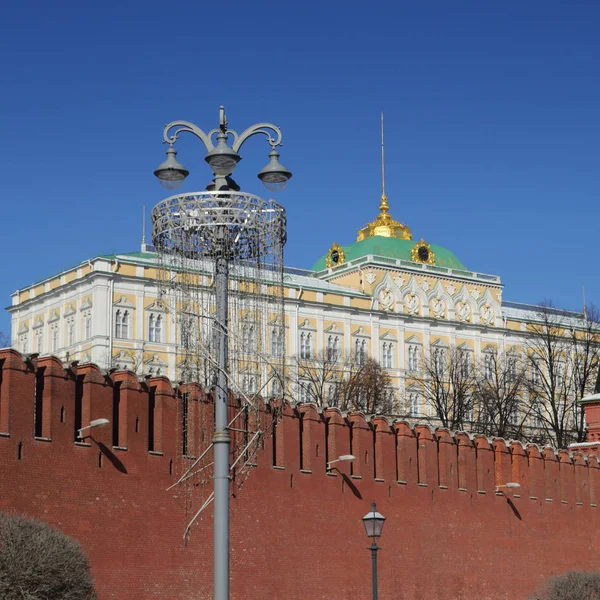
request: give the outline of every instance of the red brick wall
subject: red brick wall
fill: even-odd
[[[361,520],[373,500],[387,519],[378,554],[381,599],[525,599],[544,579],[572,568],[599,570],[600,537],[596,500],[600,483],[600,468],[594,457],[459,434],[377,418],[370,422],[359,413],[344,416],[332,408],[321,414],[311,406],[292,407],[284,403],[275,436],[276,464],[270,435],[258,455],[258,465],[231,501],[232,599],[341,600],[370,597],[370,555]],[[201,494],[187,496],[181,487],[166,491],[182,468],[179,393],[187,390],[190,404],[188,452],[197,456],[211,439],[212,403],[196,385],[174,391],[168,381],[158,378],[142,384],[129,372],[106,375],[90,364],[67,371],[53,358],[24,361],[17,352],[0,351],[0,508],[39,517],[81,541],[89,555],[101,600],[184,599],[212,597],[212,509],[208,509],[193,528],[186,548],[182,540],[186,519],[198,510]],[[76,376],[83,376],[82,424],[103,416],[113,420],[113,382],[120,381],[118,449],[113,449],[113,427],[96,428],[84,444],[74,444]],[[42,427],[45,439],[34,439],[35,373],[44,368]],[[156,386],[154,418],[155,453],[148,452],[149,387]],[[326,460],[351,451],[358,457],[353,465],[338,462],[339,470],[326,473]],[[494,486],[511,480],[522,484],[519,488],[498,496]],[[260,418],[267,423],[272,417],[268,406]]]

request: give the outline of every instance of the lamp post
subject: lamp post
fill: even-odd
[[[248,259],[253,256],[252,244],[244,244],[245,236],[256,235],[269,219],[279,219],[278,243],[285,243],[285,210],[273,201],[266,202],[254,196],[242,192],[230,175],[242,157],[238,152],[245,141],[257,134],[265,135],[271,148],[268,164],[258,173],[258,177],[270,191],[282,190],[293,174],[279,163],[279,154],[275,148],[281,145],[282,135],[278,127],[268,123],[259,123],[248,128],[240,134],[228,128],[225,112],[221,105],[219,127],[206,133],[194,124],[186,121],[175,121],[166,125],[163,133],[164,143],[168,144],[167,159],[153,172],[165,188],[174,189],[182,184],[189,172],[176,158],[176,152],[173,146],[182,132],[191,133],[203,143],[207,151],[205,158],[215,177],[206,187],[207,192],[189,195],[184,199],[173,197],[159,203],[153,211],[153,242],[173,252],[187,252],[181,248],[182,232],[196,237],[194,251],[214,262],[216,355],[215,359],[217,371],[214,432],[212,439],[214,458],[214,600],[229,600],[229,462],[230,440],[228,428],[228,315],[229,263],[237,257]]]
[[[377,545],[376,541],[381,535],[386,518],[376,510],[376,504],[374,501],[371,506],[371,511],[362,518],[365,528],[367,536],[373,541],[370,547],[372,560],[372,596],[373,600],[377,600],[378,596],[377,573],[377,551],[380,549]]]

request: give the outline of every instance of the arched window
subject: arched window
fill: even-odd
[[[491,381],[493,379],[494,371],[494,365],[495,361],[494,353],[490,351],[484,352],[484,377],[487,381]]]
[[[300,402],[311,402],[311,395],[309,390],[310,386],[309,382],[305,381],[301,381],[299,384],[299,398]]]
[[[419,399],[419,394],[415,391],[411,391],[409,394],[409,408],[408,406],[410,416],[415,417],[419,416],[420,409],[419,404],[420,404]]]
[[[73,345],[75,342],[75,321],[74,317],[69,317],[67,320],[67,341],[68,339],[67,345]]]
[[[246,354],[251,354],[255,352],[256,348],[256,329],[254,324],[250,323],[245,323],[242,328],[242,352]]]
[[[462,349],[458,351],[459,371],[461,377],[466,378],[470,376],[472,370],[471,351]]]
[[[300,359],[310,359],[311,355],[312,347],[312,334],[309,332],[302,332],[300,336]]]
[[[340,337],[337,335],[329,335],[327,339],[327,360],[331,362],[336,362],[339,360],[340,352]]]
[[[124,310],[118,309],[115,313],[115,338],[129,338],[129,310]]]
[[[252,394],[256,393],[257,389],[257,378],[256,374],[252,373],[244,373],[242,377],[242,391],[246,394]]]
[[[59,345],[59,331],[58,324],[54,322],[51,326],[51,351],[55,353],[58,349]]]
[[[355,339],[355,356],[357,364],[362,366],[365,362],[367,353],[367,347],[366,349],[367,341],[364,339]]]
[[[280,357],[283,355],[283,332],[280,326],[274,326],[271,331],[271,353],[273,356]]]
[[[411,343],[408,347],[408,371],[419,371],[419,346]]]
[[[92,322],[91,313],[90,311],[86,311],[83,316],[84,320],[85,339],[90,339],[92,336]]]
[[[446,356],[444,348],[435,348],[433,351],[433,365],[436,373],[440,374],[445,372],[446,368]]]
[[[162,315],[158,314],[154,314],[150,313],[148,321],[149,341],[152,342],[158,343],[162,341]]]
[[[37,329],[36,334],[36,350],[39,355],[43,352],[43,328],[41,327]]]
[[[390,369],[392,368],[393,346],[392,342],[384,342],[382,348],[382,364],[383,368]]]

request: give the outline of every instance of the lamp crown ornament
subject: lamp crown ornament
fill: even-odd
[[[219,127],[206,133],[194,124],[187,121],[174,121],[166,125],[163,134],[164,143],[170,144],[166,152],[168,158],[153,172],[165,188],[174,189],[180,186],[189,174],[188,170],[175,158],[177,154],[173,146],[182,132],[191,133],[202,141],[207,151],[205,159],[213,172],[215,180],[206,189],[217,191],[240,190],[231,175],[242,157],[238,152],[246,140],[257,134],[265,135],[270,146],[269,162],[257,175],[269,191],[279,191],[283,189],[293,174],[279,162],[279,152],[275,149],[282,144],[282,136],[279,128],[269,123],[258,123],[248,128],[240,134],[228,127],[225,111],[222,105],[219,110]],[[215,136],[216,143],[212,143]]]

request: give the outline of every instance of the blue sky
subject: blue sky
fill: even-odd
[[[3,254],[0,296],[8,306],[10,292],[99,253],[135,250],[139,247],[142,204],[150,207],[167,195],[151,173],[164,156],[162,125],[174,119],[192,120],[207,131],[217,125],[218,105],[225,104],[231,127],[239,131],[258,121],[272,121],[285,132],[281,161],[295,173],[289,187],[276,197],[288,210],[289,228],[286,264],[308,268],[335,243],[352,243],[359,228],[376,215],[380,191],[379,112],[386,111],[387,192],[393,217],[409,224],[415,237],[450,248],[468,268],[502,276],[506,299],[533,303],[547,298],[566,308],[580,308],[582,284],[589,300],[600,304],[597,239],[600,185],[600,82],[598,78],[600,5],[597,1],[415,2],[197,2],[114,1],[94,2],[20,0],[0,7],[2,72],[1,101],[0,195],[3,212]],[[268,146],[258,137],[245,145],[235,178],[245,191],[267,196],[255,174],[266,164]],[[202,190],[210,178],[201,143],[189,136],[178,141],[179,158],[192,173],[181,190]],[[9,315],[1,315],[0,330],[9,330]]]

